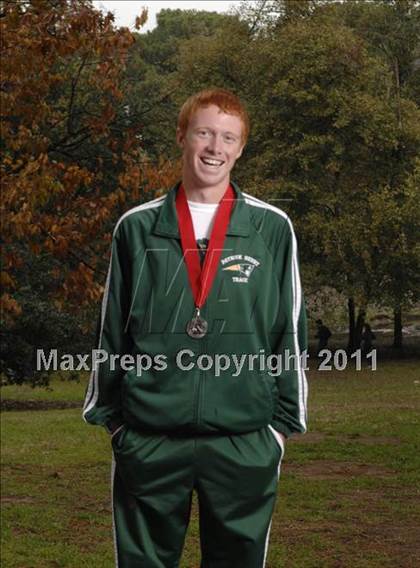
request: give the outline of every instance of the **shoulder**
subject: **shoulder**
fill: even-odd
[[[114,238],[123,228],[128,228],[129,226],[142,224],[147,226],[154,222],[161,206],[162,206],[168,194],[162,196],[137,206],[130,209],[121,216],[117,222],[114,229],[113,234]]]
[[[272,231],[293,234],[293,226],[291,221],[286,212],[270,203],[268,203],[244,192],[242,194],[246,204],[247,204],[250,209],[250,218],[260,231]]]

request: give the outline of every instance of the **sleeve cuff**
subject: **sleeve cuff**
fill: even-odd
[[[272,420],[270,424],[276,431],[284,435],[286,437],[284,438],[289,438],[293,432],[287,427],[287,425],[280,421],[274,420]]]

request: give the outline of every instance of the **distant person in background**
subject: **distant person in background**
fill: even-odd
[[[370,325],[366,323],[365,323],[363,331],[361,338],[361,347],[362,351],[365,355],[369,353],[372,349],[373,345],[373,340],[377,339],[376,338],[376,337],[372,330]]]
[[[318,339],[317,356],[319,356],[320,352],[328,347],[328,341],[332,334],[328,327],[324,325],[321,319],[316,320],[317,329],[317,333],[314,337]]]

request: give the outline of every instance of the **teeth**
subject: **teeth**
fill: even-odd
[[[223,161],[207,158],[201,158],[201,159],[206,165],[215,166],[219,166],[223,164]]]

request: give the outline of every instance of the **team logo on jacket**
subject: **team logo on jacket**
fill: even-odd
[[[261,263],[252,257],[245,255],[239,254],[227,257],[221,260],[221,264],[225,267],[221,270],[232,272],[232,281],[238,283],[247,283],[250,277],[253,272]]]

